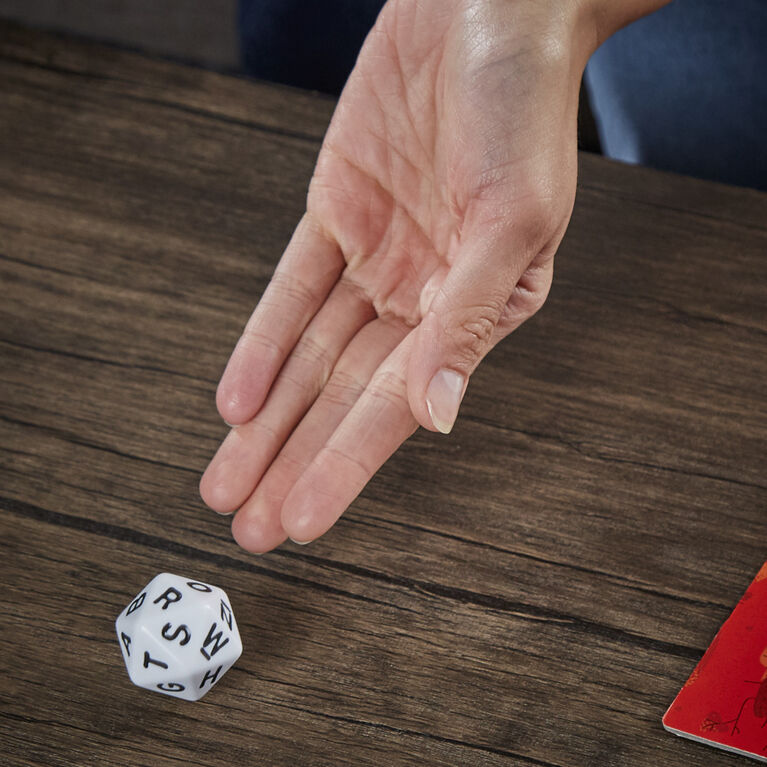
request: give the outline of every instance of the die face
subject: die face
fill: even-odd
[[[131,679],[137,686],[190,700],[197,700],[215,685],[242,653],[242,645],[235,619],[225,592],[217,587],[170,574],[164,573],[155,578],[126,607],[116,621],[116,630],[124,660]]]
[[[222,660],[217,663],[210,664],[206,667],[181,677],[179,681],[158,683],[150,688],[169,695],[192,701],[199,700],[219,681],[232,665],[236,659]],[[184,690],[180,689],[183,685]]]

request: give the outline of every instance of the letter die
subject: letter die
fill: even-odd
[[[116,630],[125,663],[132,682],[141,687],[188,700],[198,700],[214,685],[240,656],[243,647],[227,594],[220,588],[172,574],[162,573],[154,578],[119,615],[116,621]]]

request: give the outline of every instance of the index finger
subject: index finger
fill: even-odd
[[[281,513],[283,530],[296,542],[309,542],[326,532],[353,501],[380,467],[416,429],[418,425],[409,408],[405,375],[413,337],[412,331],[381,364],[352,408],[300,476],[284,500]]]

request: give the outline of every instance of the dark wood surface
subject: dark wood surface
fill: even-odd
[[[552,294],[544,310],[493,352],[474,377],[452,436],[418,433],[393,457],[331,533],[303,549],[290,543],[260,558],[243,552],[231,541],[227,521],[202,507],[197,479],[226,431],[214,409],[214,389],[232,346],[302,211],[306,187],[333,104],[326,99],[0,25],[0,545],[3,588],[0,618],[0,762],[4,765],[527,765],[735,765],[736,758],[664,733],[659,718],[767,555],[765,451],[767,432],[767,196],[583,157],[576,211],[560,252]],[[113,634],[113,619],[140,587],[160,571],[178,572],[225,587],[237,614],[246,650],[239,662],[204,700],[193,705],[132,687]]]

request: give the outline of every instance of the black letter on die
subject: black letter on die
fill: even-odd
[[[162,667],[160,668],[168,669],[168,664],[158,660],[152,659],[148,651],[145,651],[144,656],[144,660],[143,664],[145,668],[148,668],[150,663]]]
[[[218,676],[223,666],[219,666],[215,672],[207,671],[202,680],[199,686],[200,690],[204,686],[205,682],[209,680],[211,685],[215,684]]]
[[[221,599],[221,617],[227,624],[230,630],[232,629],[232,612],[230,607]]]
[[[204,583],[198,582],[187,582],[187,585],[191,588],[197,591],[204,592],[212,592],[212,588]]]
[[[186,625],[182,625],[176,628],[172,635],[168,634],[172,627],[172,623],[166,623],[163,627],[161,634],[164,639],[171,641],[175,640],[182,631],[185,637],[180,641],[180,645],[183,646],[189,642],[191,638],[191,633]]]
[[[184,690],[185,686],[181,684],[177,683],[160,683],[157,685],[158,689],[168,692],[180,692]]]
[[[125,615],[129,615],[139,608],[143,603],[146,596],[146,592],[142,592],[129,606]]]
[[[156,604],[164,599],[165,603],[162,607],[164,611],[171,604],[177,602],[182,598],[182,594],[177,589],[170,587],[160,596],[154,600],[153,604]]]
[[[224,631],[220,631],[214,635],[214,632],[217,626],[217,622],[214,622],[211,627],[200,651],[204,656],[208,660],[220,650],[224,646],[228,643],[229,639],[228,637],[222,641],[220,641]],[[210,653],[207,652],[205,648],[212,642],[214,646]]]
[[[130,649],[131,639],[128,635],[121,631],[121,639],[126,651],[127,656],[130,657]]]

